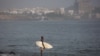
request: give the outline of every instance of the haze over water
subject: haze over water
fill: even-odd
[[[4,9],[2,10],[6,9],[10,9],[17,8],[15,9],[22,8],[31,8],[38,7],[51,8],[62,8],[62,7],[66,8],[70,6],[74,5],[75,1],[76,0],[0,0],[0,9]],[[90,0],[92,1],[92,5],[95,6],[99,6],[100,5],[99,1],[100,3],[100,0]]]

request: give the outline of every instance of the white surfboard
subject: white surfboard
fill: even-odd
[[[44,45],[46,49],[50,49],[54,47],[53,46],[46,42],[43,42]],[[36,44],[38,47],[42,47],[43,48],[42,42],[40,41],[36,41]]]

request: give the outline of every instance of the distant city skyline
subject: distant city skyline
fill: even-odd
[[[51,8],[62,8],[62,7],[66,8],[74,4],[75,0],[0,0],[0,9],[4,9],[17,8],[31,8],[38,7]],[[99,4],[100,0],[92,0],[92,2],[94,5],[95,6],[99,6]]]

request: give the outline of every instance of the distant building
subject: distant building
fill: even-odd
[[[65,8],[60,8],[60,11],[62,15],[65,14]]]
[[[93,10],[93,6],[91,4],[91,0],[77,0],[78,4],[79,12],[79,14],[83,14],[89,12],[91,12]]]
[[[17,14],[17,11],[10,11],[9,13],[13,14]]]
[[[74,10],[68,10],[68,12],[71,16],[72,15],[74,14]]]
[[[75,0],[73,7],[74,13],[74,14],[78,14],[79,10],[79,4],[77,0]]]

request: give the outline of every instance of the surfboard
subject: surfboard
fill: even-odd
[[[50,44],[46,42],[43,42],[44,45],[46,49],[50,49],[54,47]],[[36,41],[36,45],[39,47],[43,48],[42,42],[40,41]]]

